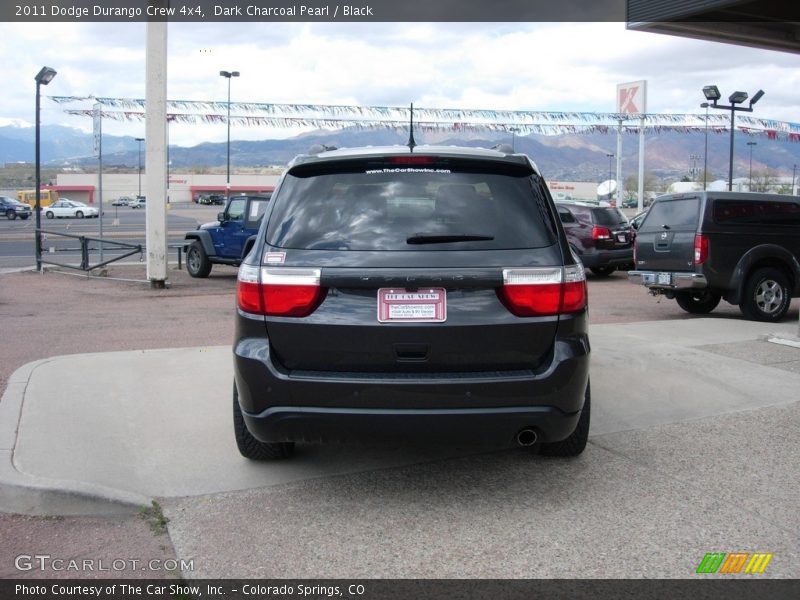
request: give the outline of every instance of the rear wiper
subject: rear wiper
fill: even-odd
[[[429,234],[417,233],[407,238],[406,242],[409,244],[427,244],[471,241],[489,241],[494,240],[494,236],[475,234]]]

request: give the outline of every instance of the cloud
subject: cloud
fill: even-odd
[[[752,94],[764,87],[766,94],[757,107],[757,116],[800,122],[800,104],[794,92],[800,82],[795,55],[626,30],[623,23],[182,23],[169,25],[168,96],[173,99],[225,101],[229,82],[218,75],[220,70],[239,70],[242,76],[230,82],[232,100],[253,102],[387,105],[459,108],[571,111],[614,111],[617,83],[647,79],[649,112],[700,112],[701,86],[715,82],[725,94],[739,88]],[[60,72],[43,94],[145,97],[145,23],[80,23],[4,24],[0,25],[0,55],[12,58],[0,61],[0,72],[6,92],[0,118],[33,121],[34,74],[45,64]],[[184,145],[223,140],[227,131],[225,125],[171,125],[171,142]],[[42,121],[91,128],[90,120],[65,116],[60,106],[44,101]],[[143,136],[144,123],[107,123],[104,132]],[[292,135],[298,131],[271,132],[254,128],[235,129],[234,139],[255,139],[277,134]]]

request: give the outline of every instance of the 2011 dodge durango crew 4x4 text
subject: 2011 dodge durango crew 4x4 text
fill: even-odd
[[[553,201],[537,168],[526,156],[498,150],[398,146],[394,147],[328,151],[296,158],[283,176],[267,208],[254,246],[239,269],[234,364],[233,415],[237,445],[244,456],[255,459],[288,457],[297,441],[332,441],[366,437],[403,440],[416,436],[538,447],[543,454],[578,455],[586,444],[590,420],[589,353],[586,285],[583,264],[571,253]]]
[[[738,306],[746,317],[753,320],[778,321],[786,314],[792,297],[800,296],[800,200],[793,196],[723,192],[701,192],[659,197],[652,206],[638,230],[635,242],[636,271],[629,271],[629,281],[648,287],[652,293],[674,298],[683,309],[692,313],[708,313],[718,305],[721,299]]]

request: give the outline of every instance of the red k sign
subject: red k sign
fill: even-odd
[[[646,80],[617,85],[617,112],[623,114],[642,114],[646,112]]]

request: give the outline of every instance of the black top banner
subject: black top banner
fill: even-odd
[[[662,0],[345,0],[104,0],[11,0],[0,3],[0,21],[15,22],[63,22],[90,21],[101,22],[152,21],[185,22],[291,22],[613,22],[684,22],[702,20],[734,22],[795,22],[800,20],[800,3],[783,0],[684,0],[677,2]]]
[[[342,2],[335,0],[55,0],[11,0],[0,5],[0,20],[26,22],[127,21],[212,22],[245,22],[249,21],[272,22],[454,22],[624,21],[626,0],[349,0]]]

